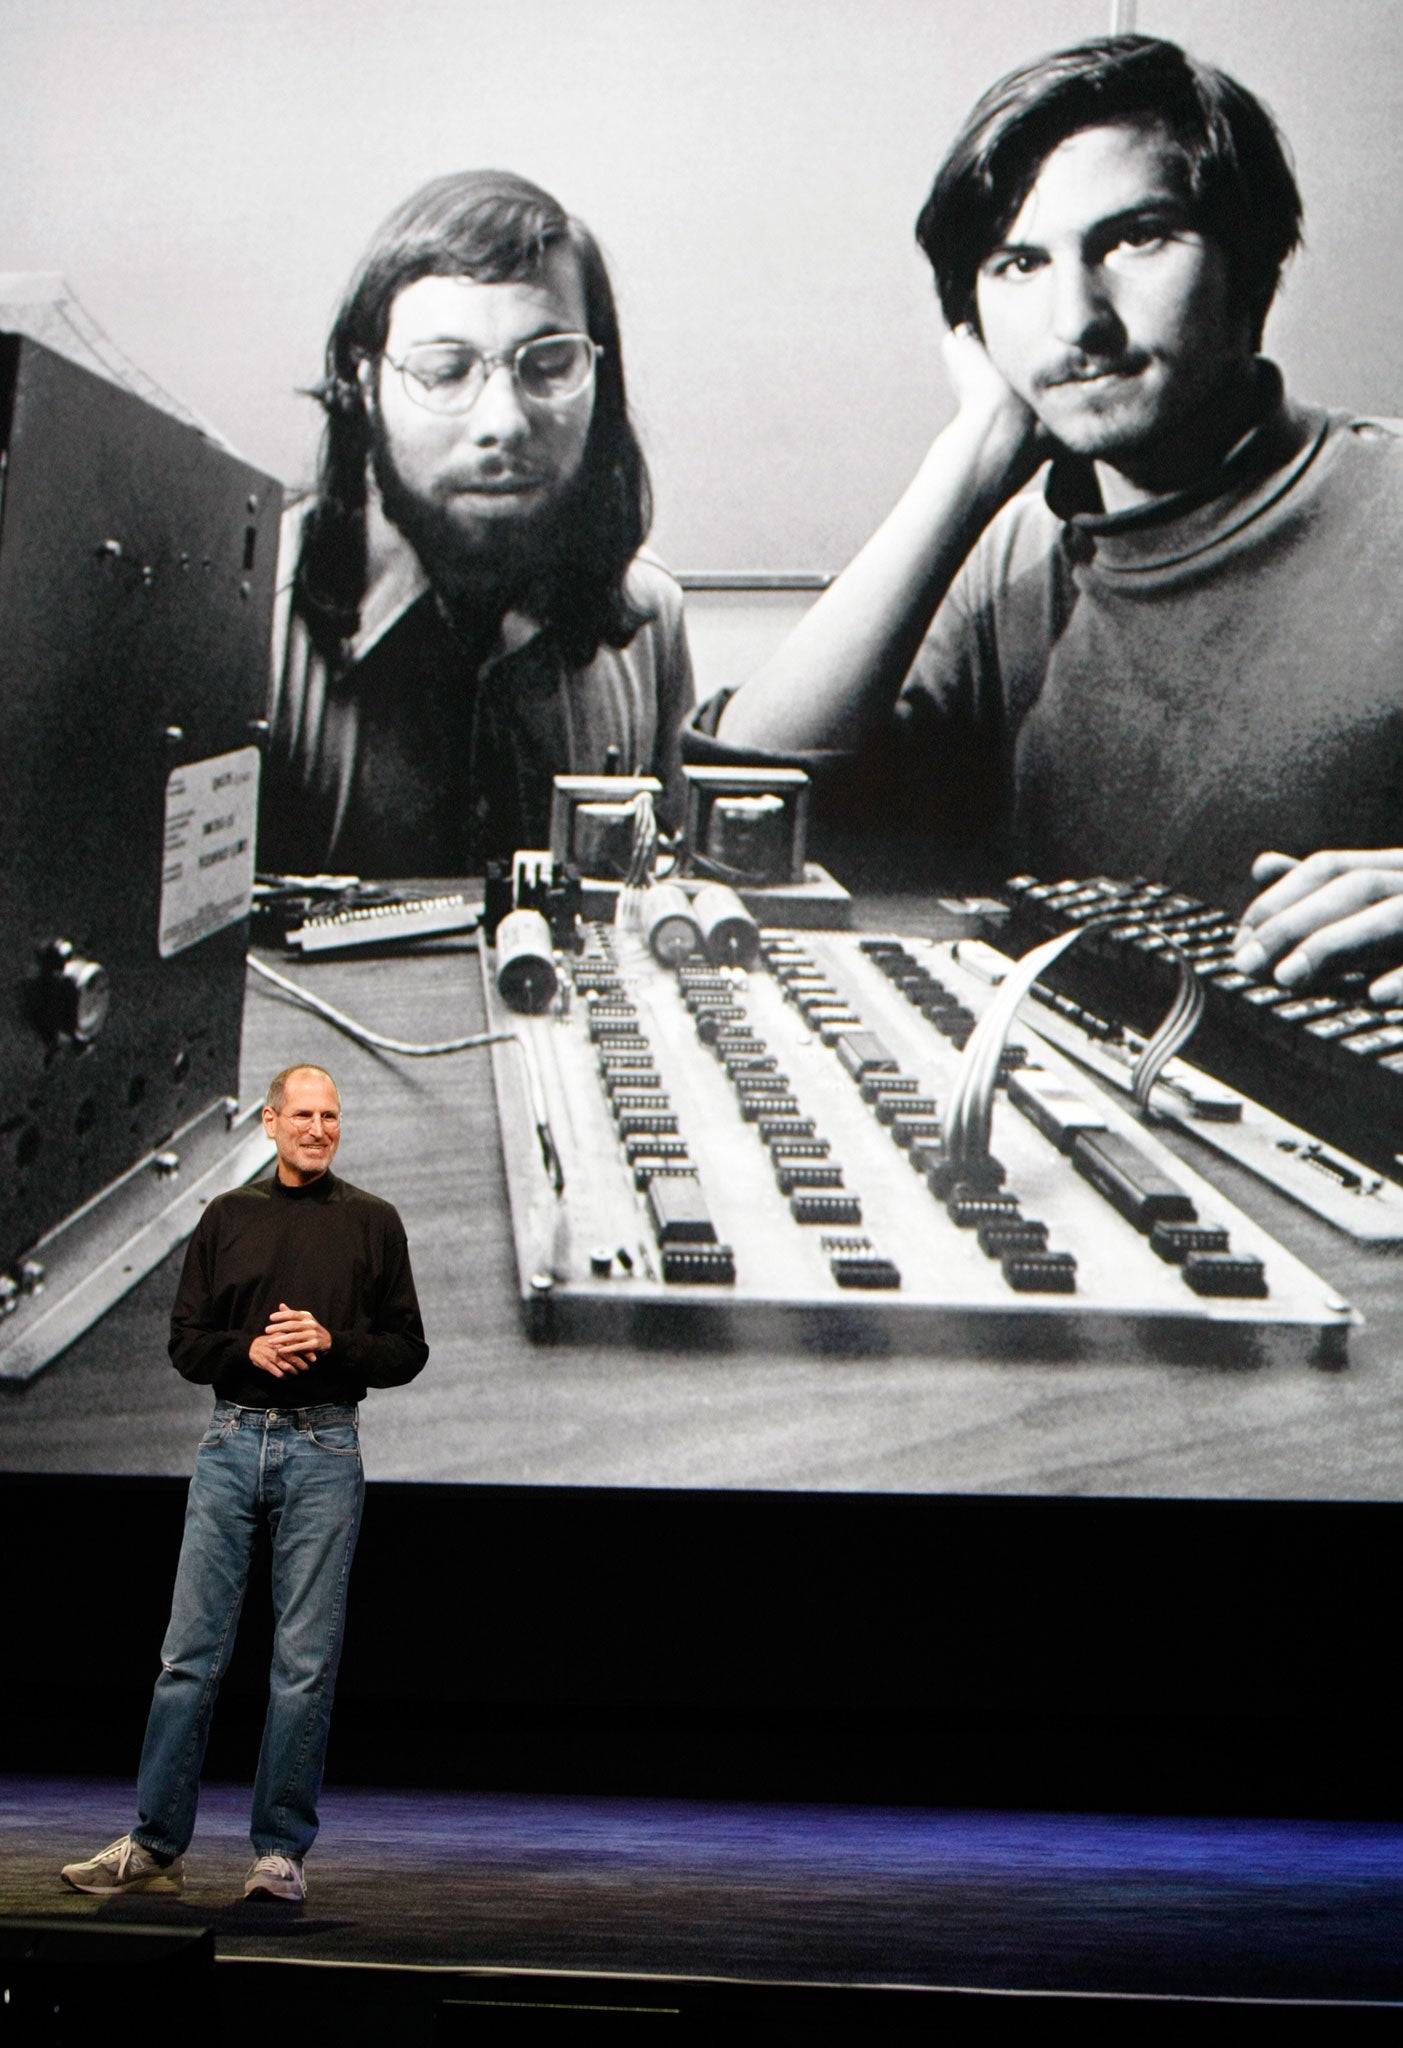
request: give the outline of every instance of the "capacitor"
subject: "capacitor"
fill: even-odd
[[[692,913],[700,929],[705,950],[713,963],[751,967],[759,956],[759,928],[735,891],[723,884],[713,883],[702,888],[692,900]]]
[[[674,967],[702,947],[702,933],[685,892],[674,883],[655,883],[648,888],[643,903],[643,928],[651,951],[664,966]]]
[[[538,1013],[548,1008],[557,993],[558,977],[552,954],[552,938],[548,922],[537,910],[519,909],[502,918],[496,937],[497,968],[496,981],[498,991],[509,1007],[519,1012]]]

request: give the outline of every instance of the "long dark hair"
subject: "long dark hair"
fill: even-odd
[[[1062,141],[1081,130],[1141,115],[1160,120],[1181,153],[1196,226],[1224,250],[1237,302],[1253,318],[1255,347],[1285,262],[1301,238],[1301,201],[1282,138],[1264,105],[1228,75],[1189,56],[1174,43],[1137,34],[1093,38],[1019,68],[992,86],[974,107],[941,166],[916,226],[916,238],[933,267],[943,312],[951,327],[974,319],[977,271],[1014,220],[1047,157]]]
[[[547,584],[548,620],[570,664],[583,667],[603,644],[625,646],[648,615],[631,604],[624,588],[627,569],[651,525],[651,493],[646,464],[628,415],[617,313],[603,256],[590,233],[541,188],[507,171],[476,171],[440,176],[410,197],[382,224],[350,283],[327,341],[324,381],[314,391],[327,416],[314,502],[304,526],[293,601],[317,650],[335,669],[345,665],[347,643],[357,630],[367,574],[366,477],[373,432],[358,374],[361,362],[374,362],[384,349],[393,300],[402,289],[424,275],[459,275],[490,284],[535,278],[550,248],[568,245],[580,264],[589,334],[601,346],[592,421],[558,555]]]

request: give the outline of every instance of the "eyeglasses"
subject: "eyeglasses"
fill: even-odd
[[[398,372],[409,400],[437,414],[462,415],[476,404],[491,374],[500,367],[509,367],[522,398],[538,405],[558,405],[577,397],[591,385],[602,348],[586,334],[570,332],[537,337],[504,354],[482,352],[464,343],[434,342],[411,347],[400,361],[384,356],[387,365]]]

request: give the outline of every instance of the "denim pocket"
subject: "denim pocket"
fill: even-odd
[[[202,1450],[219,1447],[238,1426],[238,1418],[233,1416],[223,1417],[214,1416],[211,1420],[197,1448]]]
[[[344,1456],[353,1456],[359,1453],[358,1431],[355,1425],[350,1423],[327,1422],[308,1426],[306,1433],[308,1439],[319,1448],[333,1454]]]

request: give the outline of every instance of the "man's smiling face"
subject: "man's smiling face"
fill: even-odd
[[[320,1177],[332,1163],[340,1140],[340,1099],[332,1078],[318,1067],[300,1067],[289,1072],[284,1083],[282,1105],[276,1110],[265,1106],[262,1114],[264,1127],[278,1150],[278,1178],[288,1185],[304,1185]]]
[[[1169,488],[1218,450],[1202,448],[1214,425],[1251,384],[1253,352],[1250,316],[1235,302],[1225,253],[1194,226],[1182,158],[1164,127],[1148,117],[1079,130],[1051,151],[1003,240],[979,266],[976,300],[982,337],[996,367],[1062,446],[1155,488]]]

